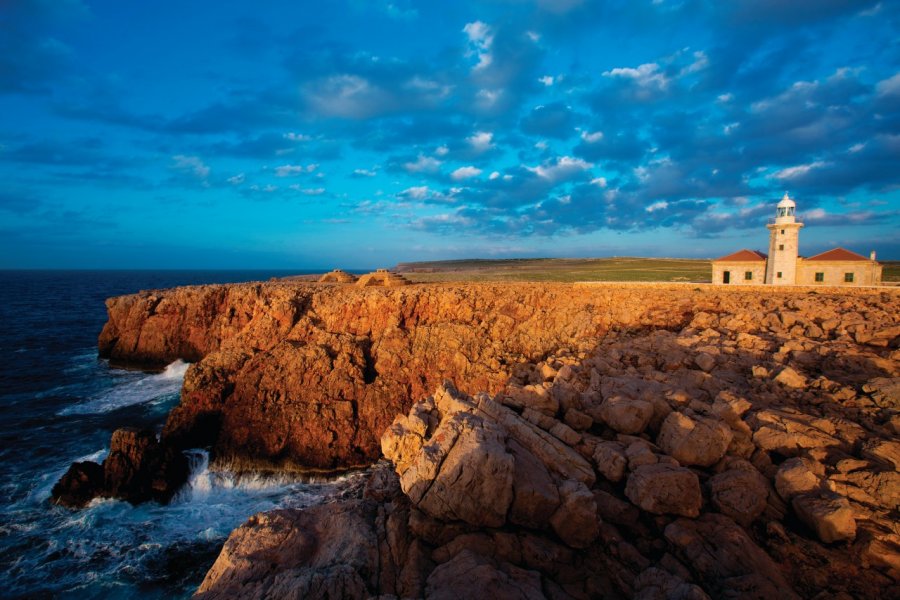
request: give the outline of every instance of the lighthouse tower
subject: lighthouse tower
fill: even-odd
[[[797,281],[797,269],[799,242],[799,230],[803,227],[803,223],[797,222],[795,213],[796,203],[786,193],[777,206],[775,220],[767,225],[770,232],[769,252],[766,267],[765,283],[776,285],[794,285]]]

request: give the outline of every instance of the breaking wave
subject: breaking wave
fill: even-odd
[[[155,403],[164,401],[180,393],[184,377],[189,364],[179,359],[167,366],[163,372],[149,375],[142,373],[126,373],[124,381],[85,402],[68,407],[58,412],[57,415],[91,414],[111,412],[129,406],[151,402]]]

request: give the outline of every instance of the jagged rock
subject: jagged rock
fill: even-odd
[[[545,466],[531,453],[514,440],[509,440],[508,446],[514,458],[513,499],[509,514],[509,518],[512,523],[538,529],[547,525],[560,503],[560,495]]]
[[[626,485],[625,493],[629,500],[643,510],[656,514],[671,514],[692,517],[699,516],[702,499],[699,481],[696,475],[688,469],[667,464],[641,465],[629,475]]]
[[[598,472],[604,477],[610,481],[615,482],[621,481],[624,476],[628,461],[622,445],[617,442],[602,442],[596,445],[593,455],[594,463]]]
[[[846,540],[853,540],[856,535],[856,523],[849,502],[844,498],[836,494],[828,493],[811,493],[796,495],[792,501],[792,505],[799,518],[813,530],[821,540],[827,543]]]
[[[599,415],[608,426],[621,433],[630,435],[640,433],[646,428],[654,414],[654,408],[652,403],[644,400],[634,399],[617,395],[604,400],[599,409]]]
[[[765,480],[753,466],[748,464],[748,468],[742,468],[725,471],[710,478],[708,482],[711,503],[720,512],[730,517],[738,523],[746,527],[764,512],[767,505],[768,491]]]
[[[593,495],[583,483],[575,481],[567,481],[560,488],[562,502],[549,521],[553,529],[568,546],[575,548],[584,548],[588,546],[597,538],[599,531],[599,524],[597,516],[597,506]]]
[[[682,579],[659,568],[653,567],[643,571],[634,581],[635,594],[632,600],[709,600],[709,596],[699,587],[686,582]]]
[[[676,550],[678,555],[703,585],[705,591],[715,598],[764,598],[797,599],[798,596],[785,579],[776,563],[760,548],[756,545],[743,529],[726,516],[708,512],[696,520],[679,519],[665,527],[665,537]]]
[[[94,462],[86,461],[73,463],[60,480],[56,483],[52,489],[51,495],[54,503],[71,508],[82,508],[94,498],[102,494],[104,481],[104,475],[102,466]]]
[[[523,569],[504,562],[499,562],[476,554],[469,550],[463,550],[452,559],[436,568],[427,579],[426,597],[435,600],[455,600],[470,596],[476,589],[478,595],[487,598],[501,598],[513,600],[543,600],[545,597],[542,592],[540,573]]]
[[[656,442],[662,450],[682,463],[688,465],[709,466],[717,462],[724,456],[733,437],[733,433],[727,425],[720,420],[704,417],[691,417],[674,411],[665,419]]]
[[[374,519],[374,507],[362,501],[351,501],[347,503],[322,505],[303,510],[278,510],[256,515],[230,535],[221,552],[200,586],[196,598],[206,600],[236,598],[302,597],[307,598],[367,598],[376,587],[378,570],[377,539],[372,523]]]
[[[795,495],[812,491],[820,487],[822,481],[810,467],[810,460],[796,457],[783,462],[775,475],[775,487],[781,497],[787,501],[791,500]]]
[[[75,463],[51,491],[52,502],[72,507],[82,507],[95,497],[108,497],[122,499],[135,504],[151,500],[167,503],[187,480],[189,468],[187,459],[182,453],[169,446],[160,444],[152,431],[133,428],[119,428],[112,434],[109,453],[101,465],[89,462]]]
[[[807,383],[807,379],[791,367],[784,367],[775,378],[775,381],[787,387],[800,389],[806,387]]]

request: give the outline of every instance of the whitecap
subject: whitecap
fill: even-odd
[[[189,364],[179,359],[167,366],[163,372],[152,374],[139,374],[122,382],[85,402],[68,407],[58,412],[60,416],[79,414],[89,414],[104,413],[130,406],[146,403],[157,403],[167,399],[180,392],[184,377]]]

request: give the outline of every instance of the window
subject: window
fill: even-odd
[[[784,250],[784,244],[780,244],[778,248],[780,250]]]
[[[854,273],[850,272],[852,273],[845,273],[844,278],[844,282],[850,283],[854,282]]]
[[[778,279],[782,278],[782,272],[777,272],[776,278],[777,277]]]
[[[815,282],[824,282],[824,273],[822,272],[819,272],[815,273]]]
[[[747,280],[752,280],[753,276],[753,275],[752,271],[746,271],[745,274],[744,279]]]
[[[782,236],[783,235],[785,234],[785,230],[783,228],[781,231]]]
[[[723,283],[725,284],[729,284],[730,282],[730,271],[724,271],[723,274]]]

